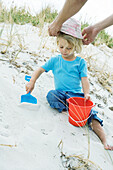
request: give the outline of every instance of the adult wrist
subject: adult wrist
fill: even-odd
[[[98,25],[94,25],[93,28],[94,32],[95,30],[96,35],[101,31],[101,27]]]
[[[59,18],[58,16],[54,21],[54,24],[57,26],[61,27],[63,23],[64,22],[60,19]]]

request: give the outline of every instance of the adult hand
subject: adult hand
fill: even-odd
[[[62,26],[62,25],[57,24],[56,21],[54,21],[49,25],[48,30],[48,32],[50,36],[57,36],[59,33]]]
[[[83,44],[86,45],[87,45],[94,41],[96,36],[97,36],[98,32],[98,31],[94,26],[90,26],[85,28],[84,29],[82,32],[83,40]]]

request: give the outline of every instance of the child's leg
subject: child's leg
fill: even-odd
[[[102,143],[103,144],[105,149],[109,150],[113,150],[113,146],[111,146],[107,145],[106,136],[102,127],[98,120],[92,119],[91,129],[92,127],[92,129],[100,139]]]
[[[59,112],[63,112],[62,111],[67,109],[66,106],[66,99],[65,94],[66,96],[65,92],[61,92],[57,90],[52,90],[48,92],[47,96],[47,100],[50,105],[52,108],[56,108]]]

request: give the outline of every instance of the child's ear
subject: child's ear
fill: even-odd
[[[74,48],[74,51],[76,51],[76,46],[72,47]]]
[[[58,47],[59,43],[59,40],[58,39],[56,41]]]

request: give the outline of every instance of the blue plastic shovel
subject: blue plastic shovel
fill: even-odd
[[[33,95],[32,97],[31,92],[27,93],[29,94],[21,95],[21,103],[25,102],[35,104],[37,104],[37,100]],[[26,75],[25,78],[25,80],[29,82],[31,78],[31,76]]]

